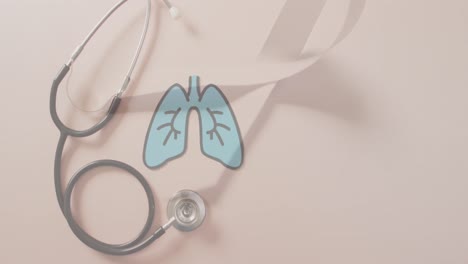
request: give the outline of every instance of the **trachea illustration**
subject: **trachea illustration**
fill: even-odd
[[[220,89],[214,85],[208,85],[201,91],[198,76],[191,76],[189,82],[188,93],[179,83],[171,86],[158,104],[148,129],[145,142],[144,153],[144,164],[150,168],[157,168],[174,159],[181,156],[185,152],[187,144],[187,130],[189,113],[194,110],[199,114],[201,151],[204,155],[221,163],[228,168],[237,169],[243,164],[243,147],[241,135],[237,121],[228,101]]]

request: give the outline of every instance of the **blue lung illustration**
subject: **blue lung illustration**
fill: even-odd
[[[241,166],[243,156],[241,139],[239,129],[235,118],[227,100],[222,93],[219,88],[213,85],[209,85],[204,90],[201,98],[199,111],[200,117],[200,131],[202,146],[202,151],[206,156],[219,161],[229,168],[237,168]]]
[[[144,161],[147,167],[152,168],[157,168],[162,166],[169,161],[180,156],[185,152],[187,136],[188,115],[191,110],[195,110],[199,113],[200,127],[200,139],[202,151],[204,155],[220,162],[230,169],[237,169],[242,165],[243,159],[243,146],[239,129],[236,119],[227,99],[219,88],[214,85],[209,85],[200,93],[199,78],[195,76],[190,78],[190,85],[187,94],[181,86],[177,84],[172,86],[163,97],[157,107],[148,130],[146,138],[144,154]]]
[[[187,132],[186,134],[189,106],[185,90],[179,85],[174,85],[167,91],[159,105],[158,105],[147,133],[144,154],[144,161],[146,166],[150,168],[160,167],[168,161],[182,155],[185,150]]]

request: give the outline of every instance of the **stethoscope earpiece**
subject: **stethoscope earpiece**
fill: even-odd
[[[172,6],[169,10],[170,14],[173,19],[179,19],[181,16],[179,9],[173,6],[173,8]]]
[[[163,1],[169,10],[169,12],[172,18],[175,19],[175,20],[180,18],[181,16],[180,10],[176,7],[168,0],[163,0]]]

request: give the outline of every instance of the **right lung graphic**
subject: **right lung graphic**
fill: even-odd
[[[171,86],[165,94],[158,105],[149,126],[145,142],[144,153],[144,161],[146,166],[150,168],[157,168],[162,166],[169,161],[181,156],[185,152],[187,139],[187,131],[189,112],[195,110],[199,113],[200,129],[200,135],[201,149],[204,155],[220,162],[230,169],[237,169],[242,165],[243,159],[243,146],[240,131],[234,114],[230,106],[228,101],[220,89],[214,85],[209,85],[205,87],[203,91],[200,90],[199,77],[191,76],[189,82],[189,88],[187,93],[182,86],[178,84]]]

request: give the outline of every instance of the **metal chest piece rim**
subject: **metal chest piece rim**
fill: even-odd
[[[206,207],[204,202],[201,196],[197,193],[193,191],[189,190],[183,190],[176,193],[170,200],[167,207],[167,214],[169,219],[174,218],[173,226],[180,231],[185,232],[189,232],[194,230],[201,226],[206,216]]]

